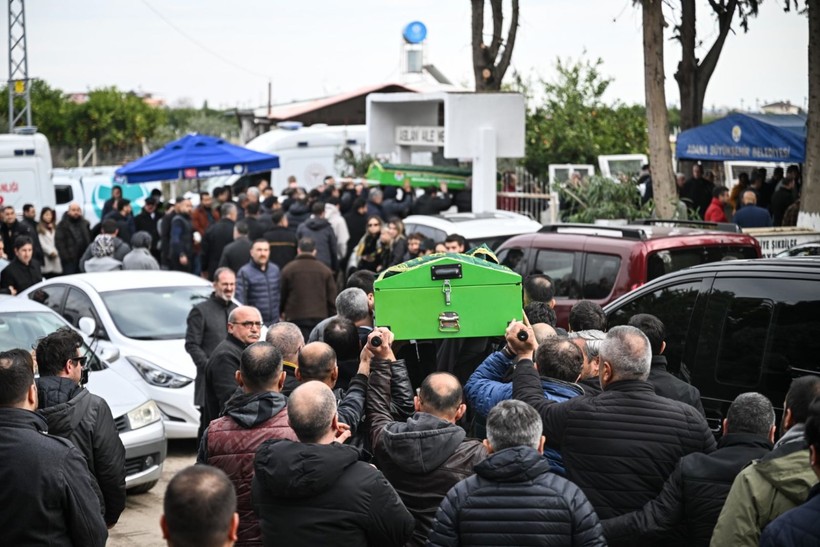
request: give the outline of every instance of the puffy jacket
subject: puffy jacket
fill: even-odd
[[[805,424],[798,424],[790,429],[771,453],[744,469],[736,478],[718,519],[710,545],[717,547],[726,545],[739,546],[755,546],[759,544],[761,530],[777,517],[805,501],[812,486],[817,483],[817,478],[809,465],[809,452],[803,439]]]
[[[803,504],[785,513],[776,519],[763,530],[760,543],[760,547],[796,547],[812,545],[820,545],[820,508],[820,485],[815,485],[810,491],[808,500]]]
[[[281,271],[281,308],[288,321],[307,319],[323,319],[335,314],[336,283],[332,271],[310,254],[301,253]]]
[[[275,264],[268,262],[264,270],[255,261],[251,260],[237,271],[235,299],[248,306],[254,306],[260,311],[263,322],[267,325],[278,322],[280,314],[280,270]]]
[[[235,372],[239,370],[241,355],[247,345],[234,336],[229,334],[224,340],[217,345],[206,364],[205,371],[204,392],[205,406],[201,410],[204,414],[202,423],[207,424],[221,415],[225,405],[236,391],[238,387],[235,380]]]
[[[466,399],[476,413],[485,418],[491,409],[501,401],[511,399],[513,395],[513,387],[511,383],[503,381],[513,361],[505,356],[503,352],[498,351],[489,355],[470,377],[464,388]],[[578,385],[551,378],[541,377],[541,382],[545,398],[557,402],[562,402],[584,394],[584,390]],[[566,472],[560,452],[551,447],[546,447],[544,453],[553,471],[565,477]]]
[[[314,241],[316,250],[316,258],[324,264],[334,271],[338,271],[338,248],[336,236],[332,227],[326,218],[311,217],[307,220],[298,226],[296,233],[297,239],[308,237]]]
[[[276,392],[244,394],[231,398],[226,405],[224,416],[211,422],[204,434],[196,463],[203,463],[222,469],[233,482],[236,489],[240,521],[236,546],[262,545],[261,530],[252,506],[251,489],[254,470],[253,461],[258,447],[267,439],[286,439],[297,441],[297,437],[288,424],[287,398]]]
[[[28,410],[13,408],[0,408],[0,506],[0,533],[3,545],[47,545],[55,547],[101,547],[105,545],[108,534],[91,474],[81,453],[69,440],[46,434],[47,424],[41,416]]]
[[[393,488],[379,471],[363,460],[363,453],[355,447],[334,443],[328,445],[295,443],[287,440],[268,440],[261,445],[255,458],[252,497],[255,510],[259,520],[265,545],[313,546],[331,543],[336,545],[389,547],[404,545],[412,533],[414,522]]]
[[[205,367],[210,356],[219,344],[227,335],[227,320],[230,312],[238,306],[232,301],[226,301],[212,293],[207,300],[194,306],[188,314],[185,341],[185,350],[191,357],[197,369],[194,398],[195,404],[200,407],[205,405],[204,393]]]
[[[379,467],[395,489],[415,520],[415,527],[410,545],[424,545],[438,507],[445,494],[457,483],[473,473],[473,467],[487,457],[486,447],[477,439],[466,439],[466,432],[459,426],[427,413],[417,412],[405,422],[395,421],[391,413],[391,367],[385,361],[374,361],[371,365],[371,373],[367,401],[367,419],[370,430],[370,441]]]
[[[649,376],[647,381],[653,385],[657,395],[685,403],[697,409],[701,414],[705,416],[705,412],[701,401],[699,389],[676,377],[667,371],[667,359],[663,356],[653,356]]]
[[[547,442],[562,453],[567,472],[567,477],[581,487],[602,519],[621,515],[640,508],[647,502],[655,498],[682,456],[695,452],[712,452],[715,448],[715,440],[704,418],[691,406],[656,395],[650,383],[636,380],[627,380],[610,383],[601,394],[580,396],[559,404],[544,398],[540,379],[531,361],[521,360],[516,367],[513,378],[514,397],[532,405],[541,415]]]
[[[730,433],[720,439],[717,450],[709,454],[694,453],[683,457],[665,484],[660,494],[640,510],[603,521],[605,535],[610,542],[636,540],[641,536],[660,534],[672,531],[678,525],[685,524],[686,545],[708,546],[719,515],[735,477],[750,462],[767,454],[771,448],[771,443],[759,436],[746,433]]]
[[[474,469],[476,474],[460,482],[448,492],[436,514],[428,542],[432,546],[483,545],[581,546],[602,546],[606,545],[597,515],[581,489],[571,482],[551,472],[545,459],[534,448],[521,446],[502,450],[491,455]]]
[[[104,516],[106,524],[111,525],[115,524],[125,507],[125,450],[117,430],[111,410],[105,400],[78,385],[71,379],[54,376],[44,376],[37,379],[39,412],[47,421],[50,434],[65,438],[71,441],[85,457],[91,474],[95,477],[101,493],[104,506]]]

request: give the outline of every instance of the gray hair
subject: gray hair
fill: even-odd
[[[291,394],[288,401],[288,418],[289,424],[296,434],[301,443],[314,443],[320,440],[331,428],[333,418],[337,412],[337,406],[335,396],[329,387],[320,381],[308,381],[297,387]]]
[[[221,218],[227,218],[233,213],[237,211],[237,204],[230,202],[225,202],[220,207],[220,214]]]
[[[338,314],[354,322],[359,321],[368,317],[370,313],[368,299],[366,294],[361,288],[347,288],[339,293],[336,299],[335,303]]]
[[[266,341],[275,346],[281,353],[284,358],[292,357],[296,356],[300,348],[304,346],[304,338],[301,329],[293,323],[289,322],[278,322],[271,326],[266,335]]]
[[[578,338],[584,340],[585,342],[583,349],[587,355],[588,358],[594,358],[599,355],[601,346],[606,337],[606,333],[602,331],[590,329],[568,333],[568,338],[571,339]]]
[[[619,380],[627,380],[631,379],[646,380],[650,370],[652,354],[649,340],[639,329],[629,326],[618,326],[609,330],[600,348],[601,359],[609,363],[613,371],[613,376]]]
[[[250,186],[246,189],[246,193],[248,196],[253,195],[257,197],[259,197],[261,193],[260,192],[258,188],[254,186]]]
[[[771,428],[775,423],[775,412],[771,401],[762,394],[753,392],[739,394],[731,404],[727,413],[728,433],[748,433],[767,437]]]
[[[504,400],[491,409],[487,417],[486,426],[487,440],[495,452],[508,448],[526,446],[537,449],[540,443],[543,427],[541,418],[537,411],[526,403],[516,400]]]

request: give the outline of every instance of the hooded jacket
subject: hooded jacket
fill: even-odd
[[[815,485],[810,491],[808,500],[800,506],[787,512],[776,519],[762,531],[760,547],[795,547],[820,544],[820,528],[817,523],[820,519],[820,485]]]
[[[505,356],[503,352],[498,351],[489,355],[470,377],[464,388],[466,399],[477,414],[486,418],[489,412],[495,405],[504,400],[512,399],[513,393],[512,383],[503,381],[512,364],[512,360]],[[545,399],[557,402],[563,402],[580,395],[584,395],[584,390],[576,384],[542,376],[541,381]],[[544,453],[553,471],[565,477],[566,472],[560,452],[552,447],[546,447]]]
[[[717,450],[709,454],[694,453],[683,457],[673,473],[666,482],[660,494],[640,510],[608,520],[603,521],[605,535],[610,542],[636,540],[641,536],[672,532],[676,526],[683,523],[686,529],[686,545],[697,546],[708,546],[719,515],[735,477],[751,461],[768,453],[772,444],[762,436],[745,433],[729,433],[720,439]],[[672,539],[668,535],[659,539]]]
[[[85,546],[90,547],[103,547],[108,535],[94,488],[94,480],[89,473],[84,458],[78,449],[69,441],[46,433],[47,425],[41,416],[28,410],[15,408],[0,408],[0,503],[3,509],[0,513],[0,535],[3,545],[47,545],[55,547]]]
[[[96,479],[102,498],[105,521],[108,526],[116,523],[125,507],[125,450],[119,435],[110,409],[103,399],[80,386],[71,379],[54,376],[42,376],[37,380],[39,412],[47,421],[50,434],[65,438],[72,442],[86,458],[89,470]]]
[[[592,506],[582,491],[573,483],[551,472],[548,463],[534,448],[521,446],[505,449],[491,455],[474,469],[476,474],[460,482],[447,494],[436,515],[427,545],[436,546],[479,545],[606,546],[600,522]]]
[[[391,414],[391,367],[385,361],[375,361],[371,365],[371,371],[367,402],[367,418],[370,429],[370,439],[379,467],[395,489],[416,521],[412,539],[407,545],[424,545],[439,504],[449,490],[457,483],[473,473],[473,467],[487,457],[486,449],[480,441],[466,438],[466,432],[459,426],[425,412],[417,412],[405,422],[395,421]]]
[[[817,483],[817,478],[809,465],[809,452],[804,440],[805,424],[797,424],[787,431],[770,454],[744,469],[736,478],[718,519],[710,545],[717,547],[726,545],[739,546],[755,546],[759,544],[761,530],[780,515],[804,502],[812,486]]]
[[[262,536],[256,516],[253,511],[251,496],[251,488],[254,470],[253,463],[256,450],[266,439],[286,439],[297,441],[296,435],[288,424],[286,397],[277,392],[266,392],[237,395],[228,401],[223,417],[212,421],[203,436],[196,463],[203,463],[222,469],[234,483],[238,502],[237,510],[240,517],[237,546],[262,545]]]
[[[299,225],[296,232],[297,240],[306,237],[313,239],[316,249],[316,258],[330,268],[334,272],[338,270],[338,249],[336,236],[333,229],[328,220],[318,217],[311,217],[303,223]]]
[[[110,243],[113,247],[113,253],[107,258],[113,258],[114,261],[119,261],[120,265],[124,258],[131,250],[130,246],[118,237],[114,236],[111,236]],[[101,236],[97,236],[88,246],[80,259],[79,265],[80,271],[84,272],[88,271],[86,267],[86,262],[91,259],[96,258],[94,254],[95,244],[98,238],[106,234],[101,234]],[[93,271],[109,271],[105,269],[97,269]],[[98,244],[96,248],[99,253],[101,248]]]
[[[415,521],[380,471],[362,460],[363,453],[355,447],[336,443],[327,444],[297,443],[286,440],[268,440],[259,447],[255,460],[252,493],[253,505],[259,520],[265,545],[313,546],[331,543],[335,545],[390,547],[404,545],[411,535]]]

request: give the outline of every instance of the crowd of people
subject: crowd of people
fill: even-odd
[[[753,170],[751,174],[744,172],[740,173],[737,183],[731,189],[714,182],[714,174],[710,171],[705,172],[701,165],[695,164],[692,169],[692,177],[687,180],[683,174],[677,174],[677,185],[678,195],[690,210],[695,211],[701,219],[711,222],[732,222],[743,228],[762,228],[776,226],[796,226],[800,205],[800,193],[802,182],[799,165],[791,165],[785,170],[781,167],[775,167],[771,178],[767,178],[767,170],[763,168]],[[646,188],[652,188],[650,182]]]

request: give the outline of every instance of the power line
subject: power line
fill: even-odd
[[[209,54],[217,58],[227,64],[235,68],[251,75],[270,80],[270,76],[255,71],[244,66],[240,65],[204,44],[191,35],[171,21],[155,8],[146,0],[141,0],[144,5],[163,21],[178,33],[193,44]]]

